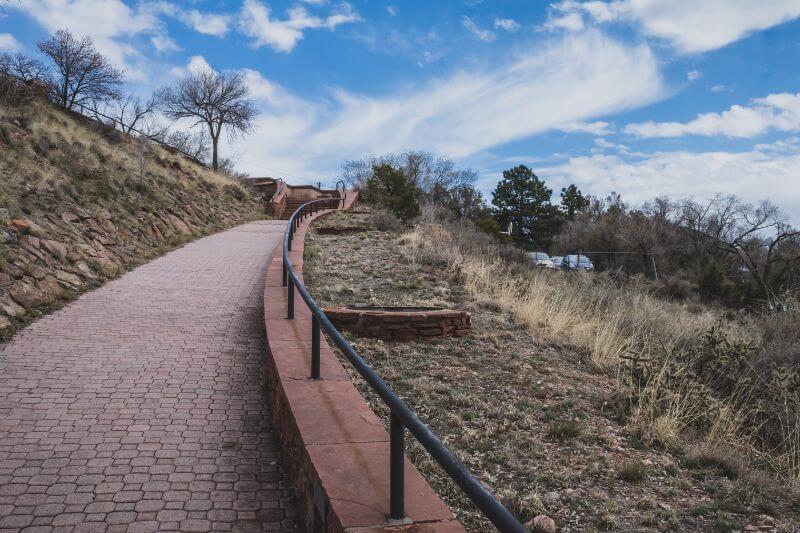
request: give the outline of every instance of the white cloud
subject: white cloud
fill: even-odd
[[[727,89],[728,88],[724,85],[722,84],[712,85],[711,90],[713,92],[721,92]]]
[[[181,48],[173,39],[166,35],[155,35],[150,38],[151,43],[158,52],[171,52],[181,50]]]
[[[687,77],[688,81],[693,82],[701,78],[704,75],[698,70],[694,69],[687,72]]]
[[[161,24],[157,17],[147,9],[133,10],[120,0],[31,0],[24,2],[9,2],[6,7],[21,10],[50,32],[66,27],[77,36],[91,36],[98,49],[120,67],[125,69],[127,77],[131,79],[144,79],[143,56],[135,46],[129,42],[130,37],[141,34],[160,34]]]
[[[215,36],[224,36],[229,29],[230,17],[224,14],[202,13],[196,10],[182,11],[179,18],[199,33]]]
[[[470,32],[476,37],[480,40],[484,42],[490,42],[495,40],[496,36],[492,31],[481,28],[474,23],[468,16],[462,16],[462,25]]]
[[[286,19],[280,20],[271,18],[271,10],[269,6],[256,0],[245,0],[242,9],[239,24],[241,31],[246,35],[254,39],[253,46],[257,48],[266,45],[283,52],[290,52],[303,37],[304,30],[324,28],[333,31],[337,26],[361,20],[357,12],[346,2],[341,3],[327,17],[323,18],[310,14],[307,9],[300,5],[296,5],[288,10]]]
[[[391,16],[396,16],[397,12],[398,12],[396,7],[391,5],[389,6],[387,6],[386,9],[387,13]]]
[[[195,74],[206,71],[214,71],[213,68],[202,55],[193,55],[190,59],[185,67],[175,67],[170,70],[170,72],[173,76],[178,77],[182,76],[188,73],[192,73]]]
[[[21,49],[21,45],[12,34],[8,33],[0,33],[0,51],[7,52],[15,52]]]
[[[335,89],[327,99],[313,101],[300,98],[254,72],[248,73],[250,83],[263,108],[256,133],[240,142],[252,160],[241,166],[257,175],[263,166],[311,176],[334,172],[343,159],[422,147],[455,158],[467,157],[501,144],[655,101],[664,94],[663,84],[654,55],[646,46],[625,46],[594,31],[585,34],[568,36],[527,51],[487,70],[458,72],[383,96],[366,96]]]
[[[650,121],[626,126],[625,132],[641,137],[677,137],[687,135],[722,136],[748,138],[762,134],[770,130],[787,131],[800,131],[800,94],[781,93],[754,100],[751,106],[735,105],[721,113],[702,113],[689,122],[656,122]]]
[[[596,121],[594,122],[572,122],[557,127],[558,130],[568,133],[589,133],[597,136],[610,135],[613,131],[608,122],[602,121]]]
[[[599,23],[626,21],[634,23],[645,35],[666,40],[682,53],[698,53],[716,49],[738,40],[754,32],[800,17],[800,3],[796,0],[704,0],[700,1],[682,0],[616,0],[608,2],[593,0],[585,2],[566,0],[552,5],[550,19],[544,26],[549,29],[564,28],[574,30],[578,25],[577,19],[564,20],[571,16],[585,17]]]
[[[741,152],[705,152],[695,153],[683,151],[660,152],[649,154],[596,154],[589,156],[569,158],[564,164],[538,169],[537,173],[559,185],[575,183],[584,190],[596,195],[605,195],[612,191],[621,191],[625,199],[634,203],[640,203],[667,192],[674,197],[708,198],[716,193],[735,194],[753,202],[763,199],[768,191],[780,191],[779,195],[768,198],[786,210],[796,223],[800,223],[800,182],[796,178],[800,173],[800,144],[794,140],[756,146],[752,150]]]
[[[564,30],[572,32],[582,31],[585,27],[582,15],[581,14],[572,12],[573,13],[567,13],[561,16],[555,16],[549,17],[545,24],[543,25],[543,29],[550,31],[555,31]]]
[[[512,19],[502,18],[495,18],[494,23],[494,27],[497,29],[501,29],[513,33],[517,32],[520,28],[519,23]]]

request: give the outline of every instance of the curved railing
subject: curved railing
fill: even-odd
[[[342,200],[346,199],[346,195],[347,193],[345,183],[343,180],[338,180],[335,185],[335,189],[338,193],[339,189],[339,186],[341,183],[342,191],[340,194],[340,198],[341,196]]]
[[[405,518],[404,499],[404,441],[406,428],[496,527],[502,532],[528,532],[518,519],[494,497],[469,471],[463,464],[380,377],[347,341],[318,306],[294,270],[290,255],[292,240],[301,220],[320,210],[337,208],[341,204],[344,208],[344,199],[326,198],[305,203],[294,212],[288,222],[283,241],[283,285],[287,287],[287,319],[294,319],[294,291],[297,290],[312,314],[312,351],[310,375],[311,379],[320,379],[320,352],[321,330],[325,331],[363,378],[390,409],[390,513],[392,520]]]

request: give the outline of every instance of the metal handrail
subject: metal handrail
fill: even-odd
[[[347,192],[346,189],[345,182],[342,180],[338,180],[335,184],[335,189],[338,193],[340,183],[342,186],[342,194],[341,198],[345,200]]]
[[[381,378],[347,341],[316,303],[294,270],[290,257],[292,239],[302,219],[321,210],[338,208],[340,203],[344,208],[344,199],[326,198],[305,203],[294,212],[288,222],[283,241],[283,285],[287,287],[287,319],[294,319],[294,289],[298,291],[312,314],[311,379],[320,379],[320,329],[325,331],[359,373],[390,409],[390,515],[393,520],[405,518],[404,499],[404,436],[406,427],[426,450],[495,526],[502,532],[528,532],[515,516],[499,502],[429,428]]]

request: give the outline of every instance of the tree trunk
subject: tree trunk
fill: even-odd
[[[218,138],[212,138],[212,170],[217,171],[218,169]]]

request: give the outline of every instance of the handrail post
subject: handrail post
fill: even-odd
[[[284,258],[282,262],[283,262],[282,286],[286,287],[287,285],[288,272],[287,269],[285,258]]]
[[[321,335],[319,322],[316,316],[312,312],[312,321],[311,325],[312,329],[311,360],[311,379],[316,380],[320,379],[320,349]]]
[[[399,417],[393,411],[390,416],[390,518],[398,520],[405,518],[404,503],[404,435],[405,429],[403,423]]]
[[[287,295],[287,319],[294,319],[294,281],[290,276],[288,280]]]

